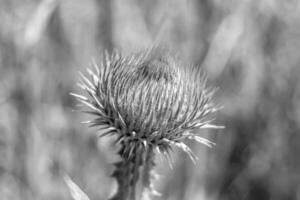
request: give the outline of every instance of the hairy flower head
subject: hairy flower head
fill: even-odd
[[[190,149],[184,142],[185,139],[191,139],[209,146],[214,144],[206,139],[197,135],[197,129],[210,128],[220,128],[211,124],[210,114],[215,112],[219,108],[211,101],[215,90],[207,87],[205,76],[201,70],[195,66],[185,65],[172,56],[167,52],[161,49],[154,48],[143,52],[122,57],[119,53],[115,52],[110,55],[106,53],[101,64],[94,63],[92,68],[87,69],[87,75],[81,75],[80,87],[85,91],[85,95],[72,94],[88,109],[84,111],[91,114],[95,117],[88,123],[92,126],[96,126],[101,128],[101,135],[116,135],[116,143],[129,144],[123,151],[127,151],[127,156],[130,157],[131,146],[141,145],[147,149],[148,147],[155,148],[160,152],[167,156],[172,146],[177,146],[186,152],[194,162],[195,157]]]

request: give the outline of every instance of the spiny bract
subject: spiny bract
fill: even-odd
[[[129,56],[122,56],[117,52],[110,54],[106,53],[100,65],[93,63],[91,68],[87,70],[87,75],[80,74],[81,78],[79,85],[86,93],[86,95],[72,94],[89,109],[84,111],[95,116],[95,119],[87,122],[92,126],[97,126],[101,128],[101,135],[117,135],[116,143],[129,144],[124,151],[130,152],[126,154],[129,158],[134,147],[141,144],[146,148],[151,147],[169,157],[169,152],[172,146],[177,146],[186,152],[194,162],[196,158],[188,146],[184,144],[184,139],[190,139],[204,144],[210,147],[214,144],[206,139],[195,134],[195,129],[210,128],[220,128],[217,126],[210,124],[212,120],[207,119],[208,115],[219,109],[213,104],[212,99],[215,90],[206,87],[206,78],[198,67],[190,66],[186,66],[173,57],[166,51],[156,48],[152,48],[141,53],[133,54]]]

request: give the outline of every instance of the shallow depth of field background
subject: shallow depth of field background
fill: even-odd
[[[217,143],[216,147],[209,149],[202,145],[191,144],[199,160],[195,166],[185,154],[176,150],[174,154],[174,167],[172,171],[164,158],[157,157],[157,171],[161,178],[155,182],[155,188],[163,194],[158,200],[300,200],[300,1],[260,0],[168,0],[164,1],[154,0],[84,0],[0,0],[0,200],[71,200],[70,194],[62,178],[66,174],[87,193],[92,200],[104,200],[115,191],[115,182],[109,176],[113,169],[112,163],[118,159],[115,155],[117,149],[111,145],[111,140],[107,139],[97,140],[96,129],[90,129],[79,123],[89,117],[72,110],[76,109],[76,102],[68,93],[78,91],[76,84],[78,77],[77,72],[85,69],[92,58],[99,59],[104,49],[110,51],[114,48],[119,49],[125,54],[156,44],[163,44],[173,50],[185,61],[199,65],[207,71],[210,84],[220,88],[214,100],[225,107],[218,115],[216,123],[225,125],[227,129],[215,131],[205,131],[201,134]]]

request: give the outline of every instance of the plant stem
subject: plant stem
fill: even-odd
[[[139,171],[142,166],[142,189],[141,187],[143,199],[150,199],[150,195],[152,192],[152,187],[151,183],[152,175],[151,171],[154,166],[154,154],[153,149],[148,146],[146,147],[141,143],[134,141],[129,142],[121,141],[121,148],[118,153],[122,160],[114,164],[116,168],[112,175],[116,180],[118,185],[118,189],[116,193],[110,200],[136,200],[137,186],[140,174]]]
[[[154,190],[153,186],[152,181],[155,177],[154,169],[155,165],[154,159],[155,155],[153,150],[152,147],[148,147],[146,154],[142,177],[142,185],[143,189],[142,196],[141,200],[150,200],[152,195],[157,195],[158,193]]]

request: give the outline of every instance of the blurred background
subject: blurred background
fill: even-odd
[[[212,150],[202,145],[191,144],[199,160],[195,166],[184,153],[178,151],[174,157],[174,169],[169,168],[164,158],[157,157],[157,170],[161,177],[155,183],[155,187],[163,195],[156,200],[300,200],[300,55],[300,1],[294,0],[283,1],[277,0],[165,0],[110,0],[0,0],[0,200],[70,200],[71,197],[62,175],[67,174],[92,199],[104,200],[115,191],[115,182],[109,176],[112,171],[112,162],[118,159],[115,155],[116,150],[109,139],[98,140],[95,131],[79,123],[88,117],[74,111],[76,103],[69,93],[78,90],[76,83],[78,76],[77,72],[85,69],[93,58],[99,59],[104,49],[110,51],[115,48],[119,49],[125,54],[157,44],[165,45],[176,52],[184,60],[204,68],[208,75],[210,84],[219,88],[215,101],[225,107],[218,113],[216,123],[227,126],[224,130],[202,132],[202,136],[209,138],[218,144]]]

